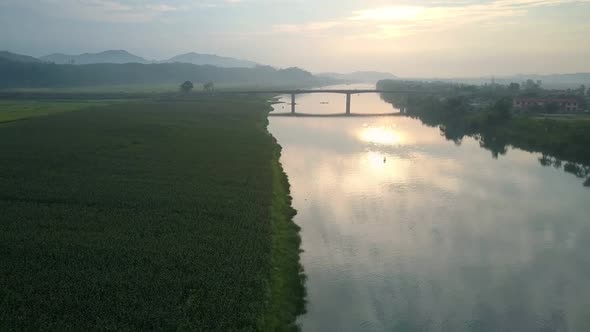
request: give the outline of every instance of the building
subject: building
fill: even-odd
[[[578,101],[573,98],[536,98],[522,97],[518,97],[513,99],[513,107],[516,109],[524,109],[524,110],[535,107],[544,107],[551,104],[557,105],[559,111],[575,112],[580,110]]]

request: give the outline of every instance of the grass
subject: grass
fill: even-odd
[[[586,120],[590,120],[590,114],[585,113],[582,113],[578,114],[547,114],[535,116],[532,117],[537,120],[551,119],[565,121],[573,121]]]
[[[268,106],[262,99],[242,97],[238,99],[200,97],[193,100],[136,102],[89,108],[3,124],[0,128],[0,282],[0,330],[130,330],[269,331],[295,329],[294,318],[302,309],[302,280],[298,261],[299,239],[292,217],[287,182],[278,162],[278,146],[266,130]]]
[[[0,123],[10,122],[34,117],[51,115],[64,112],[74,111],[93,106],[103,106],[107,104],[105,102],[79,101],[74,102],[60,101],[47,102],[43,101],[39,102],[35,101],[12,101],[0,100]]]
[[[41,88],[10,88],[0,89],[0,92],[10,92],[33,93],[113,93],[154,93],[177,92],[179,89],[180,82],[178,85],[172,84],[141,85],[114,85],[96,86],[74,87],[63,87]]]
[[[76,87],[31,88],[0,88],[0,93],[29,93],[48,94],[57,93],[62,94],[66,93],[77,94],[83,93],[98,94],[102,93],[149,94],[178,93],[181,82],[177,84],[153,84],[141,85],[137,84],[96,86]],[[244,90],[251,91],[267,91],[309,88],[315,86],[310,84],[263,84],[225,83],[215,83],[215,91],[240,91]],[[193,92],[203,92],[203,85],[199,83],[194,83],[195,87]]]

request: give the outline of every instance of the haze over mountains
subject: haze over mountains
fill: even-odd
[[[52,54],[38,58],[6,51],[0,51],[0,79],[4,87],[21,87],[64,86],[75,84],[91,85],[106,84],[148,84],[171,83],[185,78],[200,82],[206,79],[223,82],[265,84],[272,83],[300,83],[309,84],[313,82],[336,83],[353,83],[357,82],[374,83],[380,80],[389,79],[436,80],[480,85],[492,82],[492,77],[454,78],[400,78],[390,73],[370,71],[362,71],[350,73],[322,73],[315,75],[298,68],[291,68],[280,70],[250,61],[215,55],[191,52],[160,61],[151,61],[123,50],[111,50],[97,53],[86,53],[78,55]],[[494,78],[496,83],[507,84],[513,82],[520,83],[528,79],[541,80],[544,87],[561,89],[576,88],[583,84],[590,85],[590,73],[571,73],[573,74],[529,75],[521,74]],[[23,63],[35,64],[37,72],[28,67],[22,66]],[[53,65],[76,65],[71,68],[51,67]],[[117,74],[118,71],[126,73],[129,77]],[[100,68],[106,72],[97,72],[97,68]],[[81,68],[85,66],[94,66],[89,68]],[[199,68],[208,66],[213,68]]]
[[[112,63],[116,64],[133,63],[150,63],[145,59],[123,50],[109,50],[98,53],[86,53],[78,55],[71,55],[58,53],[40,57],[39,59],[45,62],[60,64],[73,64],[80,65],[102,63]]]
[[[121,85],[138,85],[171,84],[175,85],[187,80],[197,83],[213,82],[223,84],[232,84],[272,86],[288,85],[293,86],[308,86],[329,83],[304,70],[297,68],[278,69],[268,66],[259,66],[247,68],[225,67],[210,65],[198,65],[190,63],[172,62],[148,62],[125,51],[108,51],[95,54],[84,54],[79,56],[53,55],[42,60],[9,52],[0,52],[0,88],[34,88]],[[223,59],[227,65],[229,59]],[[48,58],[56,61],[49,62]]]
[[[320,77],[328,78],[333,79],[351,82],[376,82],[381,80],[390,79],[395,79],[398,77],[390,73],[371,71],[359,71],[351,73],[324,73],[316,74]]]
[[[7,51],[0,51],[0,59],[4,59],[6,60],[18,62],[33,63],[38,63],[42,62],[42,61],[36,58],[30,56],[14,53]]]
[[[218,67],[227,68],[253,68],[260,65],[256,63],[251,61],[232,58],[215,55],[207,54],[201,54],[193,52],[173,57],[169,59],[162,62],[170,62],[189,63],[197,65],[210,65]]]
[[[59,53],[47,55],[39,58],[42,61],[58,64],[73,64],[77,65],[107,63],[115,64],[136,63],[146,64],[151,63],[186,63],[198,65],[210,65],[225,68],[253,68],[259,64],[251,61],[232,58],[209,54],[201,54],[192,52],[175,56],[169,59],[159,60],[149,60],[143,57],[132,54],[124,50],[109,50],[104,52],[94,53],[86,53],[78,55],[63,54]]]

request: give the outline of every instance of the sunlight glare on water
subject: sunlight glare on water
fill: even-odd
[[[367,126],[359,132],[358,137],[364,142],[383,145],[394,145],[402,143],[402,139],[401,135],[392,128],[380,127],[371,127]]]

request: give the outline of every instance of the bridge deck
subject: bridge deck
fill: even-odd
[[[342,89],[328,89],[306,90],[299,89],[297,90],[264,90],[230,91],[217,91],[212,93],[217,94],[302,94],[325,93],[350,94],[379,93],[413,93],[410,91],[390,91],[371,89],[356,89],[352,90]]]
[[[269,116],[274,117],[308,117],[329,118],[352,117],[393,117],[404,116],[404,114],[400,112],[390,113],[377,113],[373,114],[367,113],[340,113],[322,114],[300,113],[294,113],[278,112],[280,113],[269,112]]]

